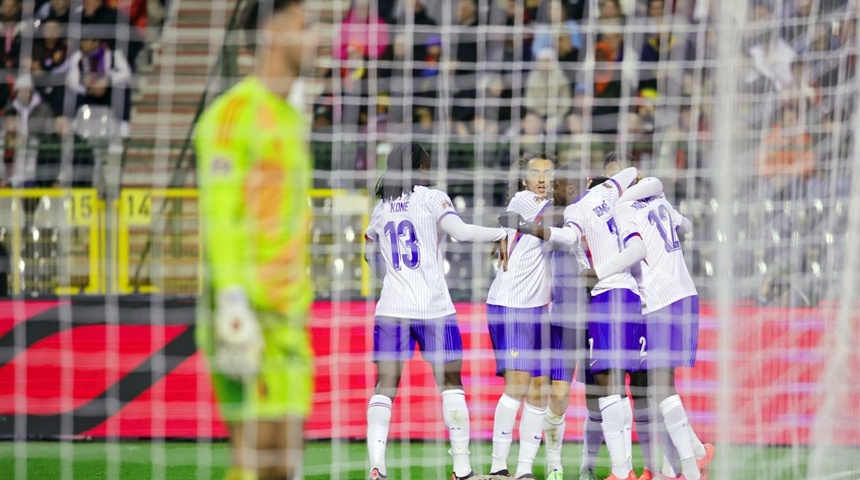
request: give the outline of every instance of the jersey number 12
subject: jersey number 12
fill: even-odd
[[[648,219],[650,223],[656,227],[661,236],[664,241],[664,247],[667,252],[671,252],[679,249],[680,245],[675,228],[672,223],[668,210],[664,205],[660,205],[657,210],[651,210],[648,214]],[[663,225],[665,223],[668,228]]]
[[[392,264],[395,270],[401,270],[401,261],[410,269],[416,269],[420,263],[418,242],[413,224],[409,220],[405,220],[396,225],[393,221],[387,223],[384,228],[384,232],[389,238],[392,251]],[[401,254],[399,238],[403,238],[405,246],[408,252]]]

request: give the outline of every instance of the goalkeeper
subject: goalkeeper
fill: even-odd
[[[309,412],[312,393],[312,355],[305,323],[313,292],[306,270],[308,262],[309,194],[312,169],[303,115],[285,101],[302,68],[302,60],[310,58],[313,40],[305,29],[305,12],[300,0],[252,0],[245,8],[242,25],[250,50],[256,54],[255,71],[216,100],[202,115],[196,127],[196,149],[205,258],[205,281],[198,314],[197,342],[209,357],[215,390],[223,418],[228,425],[232,451],[231,467],[226,478],[230,480],[298,479],[302,458],[304,420]]]

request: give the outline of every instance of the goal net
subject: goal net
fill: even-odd
[[[311,278],[316,292],[309,325],[316,358],[316,394],[306,428],[305,479],[354,479],[368,476],[367,409],[377,375],[372,361],[374,309],[381,285],[363,261],[364,232],[375,201],[373,192],[391,148],[402,141],[420,142],[432,155],[434,184],[447,193],[465,222],[494,227],[507,202],[511,167],[525,151],[548,151],[584,179],[603,174],[603,159],[612,150],[632,155],[640,172],[662,179],[667,198],[694,226],[680,243],[702,303],[696,367],[678,370],[677,387],[698,437],[718,447],[710,479],[860,479],[860,337],[858,240],[860,236],[860,139],[858,0],[306,0],[320,46],[309,75],[290,96],[308,115],[314,164]],[[27,73],[61,125],[43,135],[21,130],[23,111],[4,110],[7,158],[0,179],[0,440],[0,478],[220,478],[229,464],[226,429],[213,398],[207,366],[193,343],[194,303],[200,288],[201,257],[194,163],[188,142],[199,109],[251,70],[237,25],[238,0],[172,0],[168,2],[104,2],[125,13],[99,31],[103,45],[132,55],[128,82],[89,108],[72,86],[51,98],[69,80],[64,70],[49,78],[33,65],[45,49],[47,17],[36,20],[46,2],[24,2],[17,58],[5,96],[15,99]],[[497,266],[488,245],[447,241],[444,268],[464,342],[463,381],[471,419],[472,463],[476,473],[489,473],[493,415],[505,383],[497,376],[484,303]],[[406,365],[393,407],[387,449],[389,479],[450,478],[451,462],[439,391],[428,365],[418,352]],[[572,384],[562,464],[568,477],[578,476],[586,411],[583,385]],[[73,54],[92,27],[74,1],[62,33]],[[149,24],[126,28],[138,3],[149,4]],[[545,477],[543,447],[534,465],[538,478]],[[598,475],[609,476],[605,447],[598,464]],[[634,468],[641,473],[642,457],[634,444]],[[28,177],[28,164],[49,175]],[[98,64],[80,60],[84,75]]]

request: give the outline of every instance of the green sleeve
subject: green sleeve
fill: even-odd
[[[223,125],[218,122],[223,115],[216,115],[199,124],[196,134],[196,143],[200,199],[199,203],[202,222],[204,246],[210,279],[215,293],[229,287],[239,287],[247,290],[249,279],[246,258],[249,242],[245,208],[244,190],[248,169],[249,131],[245,125],[246,112],[242,112],[239,119],[229,119],[233,125]]]

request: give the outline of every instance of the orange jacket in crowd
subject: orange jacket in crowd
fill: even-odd
[[[810,135],[806,133],[786,133],[782,127],[777,125],[773,127],[765,139],[762,152],[759,156],[757,163],[759,174],[767,178],[779,176],[787,176],[808,177],[813,171],[816,163],[812,148]]]

